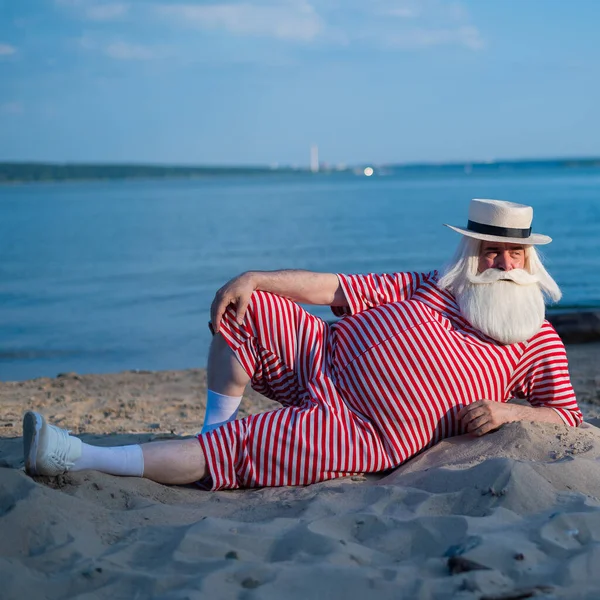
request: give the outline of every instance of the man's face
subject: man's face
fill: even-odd
[[[478,269],[478,273],[482,273],[488,269],[493,268],[505,271],[509,271],[515,269],[524,269],[525,265],[525,247],[522,245],[509,243],[482,241],[479,256]]]

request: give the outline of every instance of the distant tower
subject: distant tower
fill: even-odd
[[[312,144],[310,151],[310,170],[314,173],[319,172],[319,164],[318,147],[316,144]]]

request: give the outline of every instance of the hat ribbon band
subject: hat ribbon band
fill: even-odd
[[[501,227],[483,224],[469,220],[467,227],[468,230],[476,233],[494,235],[503,237],[522,238],[528,238],[531,234],[531,228],[524,229],[518,228],[511,228]]]

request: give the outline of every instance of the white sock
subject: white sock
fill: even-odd
[[[89,469],[100,471],[111,475],[143,477],[144,469],[144,461],[142,449],[140,445],[132,445],[113,447],[101,447],[82,443],[82,452],[81,456],[74,464],[70,471],[79,471]]]
[[[206,433],[226,423],[234,420],[241,402],[242,396],[236,397],[228,396],[220,394],[208,389],[207,396],[207,403],[203,426],[201,433]]]

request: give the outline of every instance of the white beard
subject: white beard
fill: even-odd
[[[511,271],[500,271],[496,269],[489,269],[478,275],[467,275],[468,280],[456,294],[456,299],[462,314],[472,326],[493,339],[503,344],[511,344],[528,340],[541,329],[545,316],[545,304],[543,294],[538,284],[538,278],[521,269],[515,269]]]

